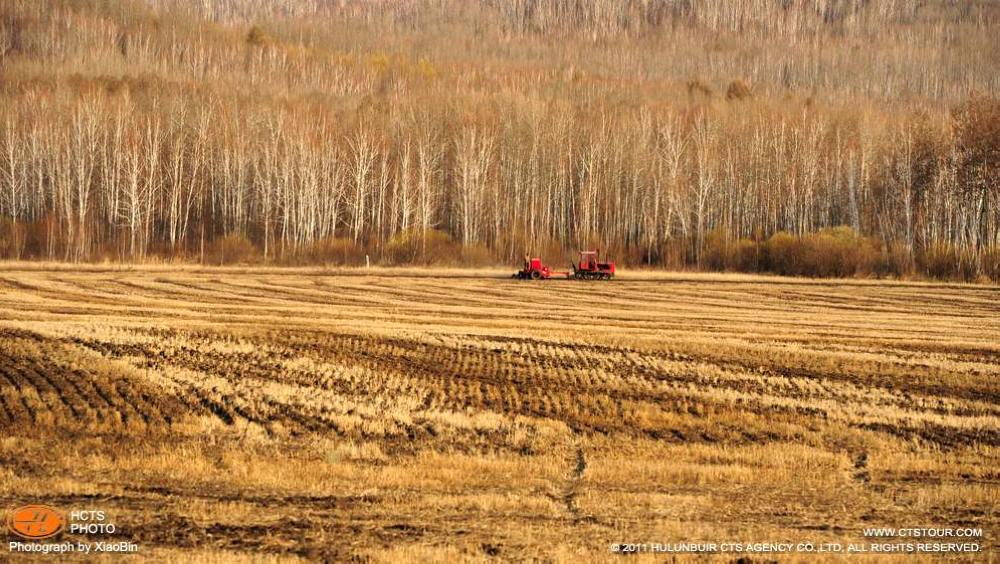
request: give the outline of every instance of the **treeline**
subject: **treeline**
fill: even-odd
[[[709,234],[705,252],[705,267],[712,270],[740,272],[767,272],[790,276],[833,277],[902,277],[917,271],[933,278],[967,280],[1000,280],[1000,248],[994,247],[977,252],[942,243],[930,245],[915,253],[900,243],[886,243],[875,238],[862,236],[846,225],[797,236],[781,230],[765,240],[741,239],[733,240],[720,230]]]
[[[527,251],[557,257],[579,247],[600,247],[623,263],[816,275],[908,275],[997,280],[1000,239],[1000,105],[996,71],[995,11],[971,2],[930,4],[934,14],[855,3],[745,2],[728,11],[680,2],[403,2],[293,3],[229,1],[192,7],[170,2],[36,2],[3,1],[0,137],[0,257],[59,260],[160,260],[304,262],[431,262],[481,263],[509,261]],[[893,53],[947,38],[949,54],[924,61],[930,81],[916,77],[908,63],[892,70],[869,63],[867,76],[845,75],[845,85],[823,90],[829,72],[844,71],[860,37]],[[706,73],[688,72],[690,61],[650,63],[651,57],[670,39],[709,58]],[[786,56],[741,51],[777,36],[792,42]],[[809,40],[835,55],[796,50]],[[721,67],[710,64],[720,47],[731,50]],[[884,78],[897,85],[892,94],[871,85]],[[945,77],[963,74],[962,85]]]

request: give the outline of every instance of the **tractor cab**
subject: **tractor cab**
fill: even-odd
[[[615,262],[600,262],[600,258],[599,251],[581,251],[578,263],[573,265],[573,277],[577,279],[593,279],[608,280],[614,277],[615,271]]]

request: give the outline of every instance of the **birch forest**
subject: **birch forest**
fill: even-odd
[[[580,248],[597,248],[629,266],[770,272],[811,276],[908,276],[1000,281],[1000,4],[970,0],[202,0],[0,0],[0,258],[16,260],[304,264],[414,263],[503,264],[530,253],[560,266]]]

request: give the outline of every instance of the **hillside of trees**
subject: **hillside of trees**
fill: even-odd
[[[309,0],[0,0],[0,258],[82,261],[151,261],[312,263],[429,263],[481,264],[511,261],[529,252],[561,265],[574,249],[599,246],[623,264],[824,276],[921,276],[1000,281],[1000,3],[971,0]]]

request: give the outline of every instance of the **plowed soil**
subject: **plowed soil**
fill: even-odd
[[[278,559],[373,560],[538,559],[559,561],[608,558],[611,543],[734,542],[865,542],[864,527],[942,526],[983,528],[982,550],[993,555],[1000,544],[1000,290],[996,286],[865,281],[827,281],[735,276],[632,274],[611,282],[518,282],[491,271],[355,271],[165,268],[75,269],[9,265],[0,271],[0,507],[34,504],[106,510],[120,528],[112,539],[135,541],[146,558],[237,558],[263,555]]]

